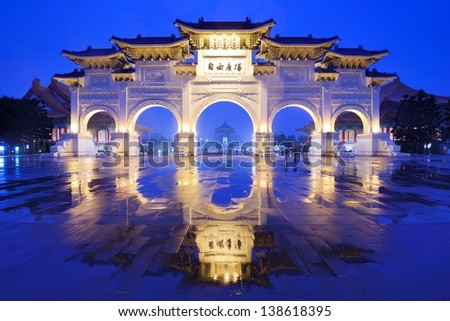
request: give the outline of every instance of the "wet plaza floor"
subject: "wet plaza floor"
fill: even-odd
[[[271,167],[264,161],[241,157],[209,168],[203,162],[179,167],[170,158],[168,166],[151,167],[133,158],[116,167],[104,167],[104,159],[87,157],[56,159],[39,156],[1,156],[0,161],[0,300],[450,300],[450,158],[443,156],[421,156],[390,158],[372,157],[347,157],[344,165],[324,158],[321,165],[285,169],[281,160]],[[254,166],[241,166],[252,161]]]

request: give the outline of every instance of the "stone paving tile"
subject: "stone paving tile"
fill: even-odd
[[[450,300],[450,236],[450,161],[443,156],[400,158],[349,158],[345,166],[334,167],[326,164],[315,168],[300,167],[295,171],[261,165],[253,169],[240,167],[211,169],[204,167],[176,168],[173,164],[163,168],[138,168],[135,159],[131,158],[128,165],[112,169],[100,167],[100,160],[86,157],[58,159],[23,156],[6,156],[0,171],[0,300]],[[234,235],[204,234],[212,251],[201,261],[198,256],[201,246],[197,224],[223,226],[229,225],[245,227]],[[224,284],[213,278],[232,277],[237,265],[248,270],[237,283],[231,279]],[[246,229],[254,232],[250,248],[242,247]],[[233,260],[243,260],[243,253],[231,255],[231,249],[251,253],[243,266]]]

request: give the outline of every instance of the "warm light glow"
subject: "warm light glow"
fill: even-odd
[[[122,133],[126,132],[125,131],[125,127],[124,126],[120,126],[119,132]]]
[[[183,131],[184,133],[188,133],[189,131],[189,126],[187,125],[183,125]]]
[[[73,133],[78,133],[78,126],[74,124],[71,124],[70,129],[72,134]]]
[[[375,133],[380,133],[380,127],[378,126],[374,126],[372,132]]]
[[[323,132],[324,132],[326,133],[331,131],[331,127],[329,123],[324,123],[323,126]]]
[[[266,133],[267,131],[267,126],[265,125],[260,125],[260,132],[262,133]]]

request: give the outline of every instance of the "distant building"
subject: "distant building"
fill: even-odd
[[[53,120],[52,139],[53,142],[59,141],[64,133],[70,133],[70,126],[71,102],[70,87],[54,78],[48,87],[44,86],[40,83],[40,79],[36,78],[32,82],[31,87],[22,98],[28,100],[35,99],[39,101],[43,104],[47,111],[48,116]],[[102,145],[111,141],[111,133],[116,132],[114,120],[106,113],[99,112],[93,115],[89,121],[88,132],[93,137],[93,141],[99,149],[102,149]],[[139,137],[148,137],[152,129],[136,123],[135,130]],[[72,74],[80,73],[80,71],[75,70]]]
[[[228,146],[228,144],[234,141],[237,141],[237,137],[235,134],[235,129],[232,127],[228,125],[226,121],[224,121],[223,124],[215,129],[215,141],[220,143],[224,147]]]
[[[43,104],[47,111],[48,116],[53,120],[54,127],[52,131],[52,141],[58,141],[63,133],[68,133],[70,130],[70,91],[68,86],[53,79],[48,87],[41,85],[39,79],[35,78],[32,82],[31,87],[23,97],[23,98],[28,100],[35,99],[39,101]]]

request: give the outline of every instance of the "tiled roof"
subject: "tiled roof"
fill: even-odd
[[[62,50],[61,53],[63,55],[70,55],[80,57],[112,57],[122,53],[120,52],[122,51],[118,50],[114,45],[110,48],[95,48],[95,49],[90,46],[85,50],[78,51],[74,51]]]
[[[366,76],[369,77],[384,77],[386,78],[395,77],[398,75],[395,73],[390,73],[380,72],[375,69],[371,69],[366,70]]]
[[[55,74],[54,77],[61,78],[77,78],[84,77],[85,73],[84,70],[74,69],[75,70],[69,73]]]
[[[188,41],[188,37],[176,37],[173,35],[169,37],[143,37],[139,35],[135,38],[121,38],[113,36],[112,36],[110,40],[115,43],[120,42],[132,45],[166,45],[175,44],[179,42]]]
[[[192,29],[205,30],[251,30],[259,28],[268,25],[274,25],[275,21],[272,19],[262,22],[254,23],[248,18],[244,21],[220,21],[222,22],[216,21],[205,21],[201,17],[198,22],[185,22],[181,20],[177,19],[174,23],[176,26],[181,25],[188,27]]]
[[[342,48],[337,46],[330,50],[330,52],[340,55],[345,56],[356,56],[369,57],[379,55],[385,55],[389,54],[389,50],[382,50],[378,51],[372,50],[367,50],[360,46],[356,48]]]
[[[226,123],[226,121],[224,121],[224,123],[220,126],[215,129],[216,131],[221,130],[234,130],[234,128],[230,126]]]
[[[54,92],[67,102],[67,105],[70,105],[69,101],[70,103],[71,96],[69,88],[67,85],[63,84],[58,81],[54,79],[52,79],[51,83],[48,88],[53,92]]]
[[[62,95],[57,96],[53,90],[56,86],[65,86],[61,84],[55,85],[52,81],[52,84],[48,87],[42,86],[39,79],[34,79],[31,87],[25,95],[24,95],[23,99],[31,99],[35,98],[41,101],[50,108],[49,113],[49,117],[54,118],[69,116],[70,114],[70,99],[65,101],[65,97]],[[59,92],[63,89],[59,88]]]
[[[273,38],[269,37],[265,37],[261,38],[264,40],[268,40],[272,42],[284,45],[318,45],[330,43],[330,42],[335,43],[340,40],[338,36],[336,36],[328,38],[315,38],[311,36],[305,37],[285,37],[277,36]]]
[[[413,95],[417,95],[418,90],[410,87],[404,84],[398,77],[391,82],[382,87],[380,91],[380,102],[391,101],[400,102],[403,98],[404,95],[412,96]],[[444,105],[448,104],[448,97],[442,96],[434,95],[436,99],[438,104],[444,104]]]

